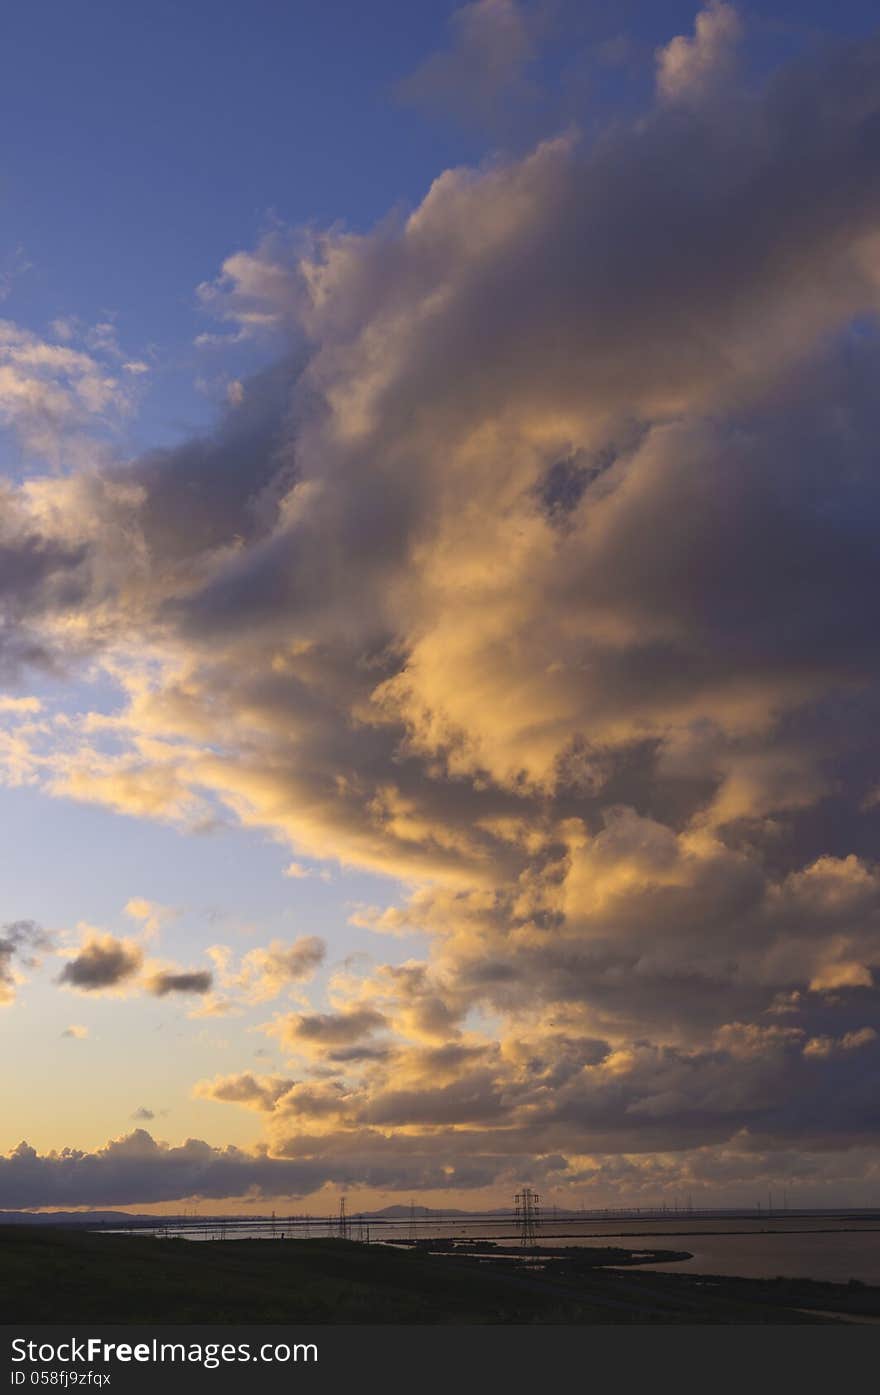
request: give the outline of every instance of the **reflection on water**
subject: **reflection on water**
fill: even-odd
[[[852,1278],[880,1286],[880,1212],[832,1215],[821,1213],[789,1214],[767,1217],[677,1215],[599,1219],[590,1217],[547,1218],[541,1223],[539,1244],[600,1246],[615,1245],[634,1250],[659,1246],[660,1237],[669,1237],[667,1248],[691,1251],[692,1259],[642,1267],[664,1270],[760,1278],[780,1275],[843,1282]],[[341,1233],[337,1219],[297,1216],[268,1218],[186,1217],[132,1230],[143,1235],[180,1235],[191,1240],[319,1238]],[[346,1233],[349,1239],[384,1243],[428,1238],[483,1239],[512,1243],[519,1239],[513,1218],[485,1217],[449,1218],[362,1218],[350,1217]]]
[[[880,1230],[862,1232],[747,1234],[740,1233],[714,1236],[695,1235],[681,1244],[694,1255],[690,1260],[646,1266],[659,1271],[700,1273],[743,1277],[772,1278],[778,1276],[816,1279],[844,1283],[853,1278],[869,1284],[880,1285]]]

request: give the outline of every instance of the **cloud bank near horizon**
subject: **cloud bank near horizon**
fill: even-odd
[[[656,105],[594,138],[552,137],[521,157],[441,173],[418,208],[370,233],[272,234],[253,252],[233,255],[204,298],[240,333],[269,326],[287,345],[277,364],[245,385],[216,434],[133,462],[3,486],[0,659],[8,672],[72,672],[85,656],[114,677],[125,697],[117,712],[68,718],[4,709],[8,777],[129,814],[203,828],[222,810],[288,841],[295,854],[336,859],[403,880],[409,893],[392,911],[356,913],[367,934],[425,933],[425,959],[333,971],[327,1011],[279,1013],[264,1026],[292,1063],[284,1076],[201,1082],[200,1095],[257,1109],[271,1153],[256,1159],[197,1145],[112,1144],[78,1168],[107,1205],[273,1184],[298,1196],[327,1182],[383,1187],[481,1187],[524,1177],[578,1187],[599,1168],[664,1169],[658,1159],[737,1158],[747,1178],[755,1151],[843,1177],[852,1159],[876,1169],[880,915],[877,606],[880,584],[876,374],[880,360],[880,40],[840,49],[776,73],[757,91],[735,78],[739,23],[731,6],[715,4],[659,54]],[[324,949],[301,943],[214,966],[253,1003],[315,970]],[[108,961],[108,945],[66,966],[71,986],[105,988],[141,965]],[[7,1177],[62,1190],[75,1164],[23,1153]],[[152,992],[208,991],[210,974],[167,971]]]
[[[631,1157],[619,1154],[586,1158],[574,1169],[566,1158],[548,1153],[536,1160],[531,1143],[523,1154],[481,1151],[481,1139],[472,1153],[459,1130],[446,1129],[430,1138],[389,1138],[375,1131],[364,1131],[341,1146],[337,1139],[317,1136],[302,1141],[301,1152],[276,1156],[263,1149],[212,1146],[197,1138],[172,1147],[140,1127],[92,1152],[68,1149],[41,1154],[23,1142],[0,1160],[0,1194],[7,1209],[66,1208],[236,1201],[255,1206],[276,1199],[298,1202],[328,1187],[354,1188],[377,1203],[390,1193],[418,1194],[424,1202],[449,1206],[452,1195],[466,1208],[498,1203],[498,1181],[503,1205],[516,1178],[528,1173],[542,1189],[565,1187],[574,1206],[599,1197],[628,1198],[634,1205],[679,1204],[690,1190],[695,1198],[724,1195],[730,1205],[750,1206],[786,1182],[790,1204],[823,1205],[834,1197],[865,1205],[875,1196],[878,1172],[876,1150],[868,1146],[844,1152],[764,1151],[740,1143]],[[134,1117],[149,1118],[152,1111],[140,1109]]]

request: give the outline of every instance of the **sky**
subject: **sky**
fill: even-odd
[[[0,1029],[6,1073],[0,1142],[0,1207],[318,1211],[406,1202],[473,1209],[508,1204],[524,1183],[555,1205],[749,1205],[784,1186],[791,1205],[877,1205],[880,950],[877,372],[880,365],[880,44],[867,3],[576,3],[565,0],[474,0],[470,3],[157,3],[148,10],[37,2],[10,15],[0,91],[5,141],[0,162],[0,820]]]

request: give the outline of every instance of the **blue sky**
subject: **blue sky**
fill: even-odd
[[[157,3],[145,10],[109,3],[69,4],[37,2],[14,8],[7,21],[0,104],[7,136],[2,161],[3,254],[13,264],[19,247],[32,268],[15,283],[9,310],[37,326],[66,313],[93,322],[109,309],[119,316],[120,334],[134,348],[186,355],[193,331],[193,288],[213,275],[230,250],[251,246],[271,216],[292,224],[370,226],[399,201],[417,202],[437,171],[486,153],[485,133],[427,118],[394,100],[394,88],[433,51],[447,46],[452,2],[375,0],[370,5],[260,0],[246,9],[218,0],[187,4]],[[648,56],[654,47],[692,24],[693,4],[628,2],[616,7],[548,5],[562,16],[540,65],[573,64],[572,27],[584,48],[626,33]],[[873,7],[867,3],[780,3],[743,12],[754,19],[750,41],[757,51],[809,45],[818,33],[852,36],[870,29]],[[173,407],[153,405],[157,420],[174,431]],[[161,383],[163,398],[181,391],[178,370]],[[625,83],[618,73],[609,89],[617,100]],[[650,66],[645,63],[640,86],[651,85]]]
[[[19,246],[32,269],[16,283],[9,311],[40,325],[64,313],[91,322],[115,311],[122,339],[140,353],[155,346],[160,383],[139,430],[144,444],[183,433],[209,417],[206,406],[186,392],[199,368],[193,360],[195,286],[213,276],[230,251],[252,244],[273,216],[290,223],[369,225],[400,199],[413,200],[423,192],[428,172],[474,153],[474,144],[413,120],[390,100],[392,85],[415,65],[433,36],[442,37],[448,5],[350,5],[259,3],[247,8],[211,3],[153,5],[139,13],[127,5],[61,3],[19,8],[10,18],[3,68],[3,118],[15,135],[4,151],[2,190],[6,254],[13,260]]]
[[[3,229],[0,270],[12,272],[7,314],[40,331],[61,315],[92,324],[112,315],[125,350],[154,364],[150,387],[129,432],[136,448],[165,444],[209,425],[217,404],[193,386],[198,378],[214,383],[230,366],[191,347],[201,328],[194,292],[234,249],[250,247],[272,222],[367,229],[397,205],[413,206],[442,169],[483,159],[500,135],[414,109],[398,100],[395,89],[430,53],[448,47],[455,4],[447,0],[373,0],[369,5],[306,0],[259,0],[245,9],[222,0],[153,4],[143,12],[125,4],[37,2],[15,8],[7,18],[0,110],[7,135],[0,170]],[[534,72],[550,77],[590,70],[583,112],[591,119],[643,95],[651,86],[653,49],[693,23],[693,4],[631,0],[613,7],[550,0]],[[853,36],[869,31],[873,17],[869,3],[781,2],[771,7],[745,8],[754,63],[813,46],[821,36]],[[633,44],[634,61],[623,68],[594,62],[597,48],[622,34]]]
[[[397,201],[417,199],[431,170],[473,155],[476,142],[414,120],[391,100],[393,84],[420,60],[433,34],[441,39],[450,6],[284,4],[154,4],[147,12],[113,4],[19,6],[7,28],[0,103],[10,132],[2,160],[3,256],[12,276],[4,314],[43,335],[57,318],[77,318],[88,326],[112,317],[125,350],[151,364],[150,386],[124,430],[124,443],[135,450],[179,440],[215,421],[220,393],[200,391],[198,384],[260,363],[272,354],[259,346],[234,357],[193,348],[196,335],[214,327],[200,310],[195,291],[234,249],[251,245],[272,222],[369,225]],[[177,927],[183,957],[211,938],[245,946],[278,934],[326,933],[338,959],[369,945],[370,937],[346,925],[353,905],[390,903],[396,887],[385,880],[334,867],[333,883],[284,879],[290,853],[262,834],[230,829],[188,839],[174,829],[119,817],[103,809],[50,800],[30,789],[0,790],[4,838],[4,919],[33,918],[58,931],[80,921],[124,931],[124,905],[135,894],[186,909],[194,929],[187,936]],[[37,1071],[56,1068],[57,1038],[73,1008],[49,989],[33,1013]],[[7,1113],[6,1147],[24,1135],[40,1146],[52,1146],[59,1121],[30,1106],[32,1082]],[[129,1125],[129,1085],[85,1129],[74,1105],[65,1137],[83,1147]],[[144,1049],[117,1008],[127,1058]],[[20,453],[7,442],[10,467],[18,474]],[[46,874],[46,844],[52,846],[52,876]],[[152,1097],[151,1091],[147,1069],[140,1094]],[[209,927],[208,911],[227,923]],[[253,1132],[245,1118],[239,1135]]]

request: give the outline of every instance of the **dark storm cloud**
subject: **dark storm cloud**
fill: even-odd
[[[290,441],[291,388],[303,366],[300,358],[286,357],[247,381],[240,404],[228,412],[214,434],[146,455],[117,477],[126,483],[137,482],[143,492],[138,521],[151,552],[168,562],[232,543],[237,538],[251,542],[271,529],[276,520],[278,501],[295,476]]]
[[[0,1196],[7,1208],[107,1205],[131,1205],[196,1198],[219,1200],[228,1198],[301,1197],[329,1182],[389,1189],[410,1188],[419,1190],[444,1186],[477,1187],[493,1180],[499,1169],[498,1160],[456,1160],[448,1166],[425,1148],[401,1149],[398,1156],[381,1135],[354,1136],[347,1157],[337,1156],[336,1151],[300,1158],[249,1153],[234,1147],[218,1149],[194,1138],[179,1147],[168,1147],[140,1129],[92,1153],[72,1149],[41,1155],[24,1142],[0,1162]]]
[[[158,972],[147,979],[146,986],[148,992],[157,997],[164,997],[170,994],[204,994],[210,992],[213,982],[213,977],[210,971],[173,971],[167,970]]]
[[[284,1018],[277,1019],[272,1029],[287,1046],[294,1047],[312,1048],[320,1051],[359,1043],[387,1025],[387,1020],[383,1014],[371,1008],[354,1008],[345,1012],[308,1014],[291,1014]]]
[[[18,543],[0,546],[0,601],[14,596],[19,607],[26,610],[29,604],[33,604],[47,581],[60,575],[74,573],[86,554],[82,548],[66,548],[38,536],[24,536]],[[58,600],[69,605],[80,599],[75,586],[68,582],[62,590]]]
[[[58,978],[58,983],[82,992],[93,992],[113,989],[133,979],[140,971],[143,961],[143,951],[134,941],[118,939],[110,935],[92,935],[81,949],[64,967]]]
[[[65,611],[80,605],[89,593],[83,566],[87,553],[85,546],[56,541],[31,531],[23,520],[17,524],[15,501],[4,497],[5,519],[0,528],[0,670],[7,679],[17,679],[28,667],[51,668],[57,664],[51,646],[44,643],[30,625],[31,617],[38,621],[48,613]]]
[[[358,1115],[364,1123],[381,1127],[386,1126],[461,1124],[466,1125],[510,1119],[511,1104],[489,1072],[473,1072],[440,1089],[397,1090],[392,1087],[374,1095]]]

